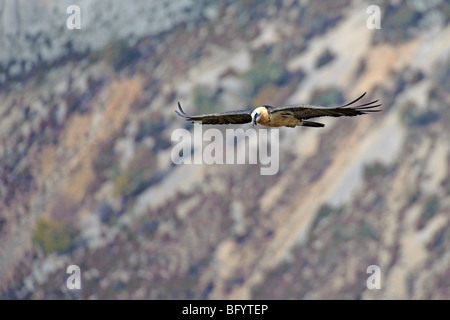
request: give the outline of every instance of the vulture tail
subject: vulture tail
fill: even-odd
[[[325,125],[321,123],[309,121],[303,121],[301,125],[303,126],[312,127],[324,127]]]

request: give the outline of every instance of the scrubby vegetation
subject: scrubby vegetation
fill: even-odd
[[[254,96],[259,90],[265,86],[270,84],[281,85],[287,82],[288,78],[288,73],[284,66],[278,62],[260,58],[253,64],[252,68],[245,73],[243,77],[247,84],[247,91],[249,96]]]
[[[315,229],[319,224],[322,220],[329,218],[334,217],[342,212],[343,208],[341,207],[336,208],[331,206],[327,204],[324,204],[319,210],[317,213],[312,225],[312,229]]]
[[[196,109],[197,113],[202,114],[214,113],[219,111],[219,105],[218,105],[216,100],[210,95],[208,93],[205,89],[200,86],[197,86],[193,88],[192,96],[193,94],[193,102]]]
[[[317,60],[316,64],[316,68],[320,68],[325,65],[332,61],[335,57],[335,56],[331,51],[327,49]]]
[[[418,222],[417,229],[422,229],[428,222],[431,218],[433,218],[439,209],[440,205],[440,201],[438,196],[436,195],[433,195],[429,196],[425,203],[423,208],[422,213]]]
[[[140,55],[139,51],[135,48],[129,45],[127,41],[122,39],[111,39],[108,43],[103,49],[95,51],[88,56],[89,63],[94,63],[100,60],[104,60],[108,63],[113,67],[115,71],[119,72],[139,59]]]
[[[396,2],[388,1],[382,1],[381,10],[383,14],[382,26],[383,32],[378,32],[373,36],[376,43],[382,42],[397,43],[409,40],[421,33],[425,32],[440,20],[444,23],[448,23],[450,19],[450,6],[448,1],[424,1],[420,0],[414,1],[401,0]]]
[[[312,105],[323,106],[337,106],[344,103],[344,98],[342,93],[339,89],[335,88],[330,88],[323,91],[316,91],[313,96],[312,99],[311,103]]]
[[[73,243],[74,238],[76,234],[74,228],[67,224],[60,222],[46,219],[42,217],[38,222],[32,238],[34,245],[41,248],[44,252],[49,253],[64,253],[68,251]]]
[[[116,173],[113,177],[114,185],[114,194],[117,196],[121,196],[127,198],[131,196],[136,196],[153,183],[156,176],[156,159],[154,154],[150,153],[143,148],[141,148],[136,152],[136,156],[126,169],[117,169]]]
[[[411,128],[418,127],[425,127],[434,122],[438,121],[440,118],[440,114],[437,112],[429,109],[425,110],[419,110],[415,104],[408,104],[401,113],[401,119],[403,123],[407,126]]]

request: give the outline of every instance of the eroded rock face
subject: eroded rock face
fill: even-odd
[[[143,36],[154,35],[169,30],[175,26],[184,23],[193,22],[204,16],[204,1],[183,0],[174,2],[167,0],[152,2],[141,0],[133,0],[128,2],[118,1],[99,1],[85,0],[73,2],[69,1],[47,0],[28,1],[24,0],[4,0],[0,5],[0,47],[3,48],[0,53],[0,82],[4,82],[7,77],[16,77],[40,64],[50,64],[56,60],[75,52],[83,53],[93,51],[102,47],[110,40],[126,39],[132,44]],[[79,5],[81,12],[81,30],[69,30],[66,25],[68,17],[67,8],[73,4]]]

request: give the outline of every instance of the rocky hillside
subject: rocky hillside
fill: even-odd
[[[450,4],[446,1],[380,1],[381,29],[367,29],[367,1],[267,1],[245,0],[214,2],[200,1],[76,1],[81,10],[81,30],[66,29],[68,1],[46,0],[5,0],[0,3],[0,45],[0,88],[0,299],[424,299],[450,299],[450,147]],[[173,165],[171,158],[173,130],[180,128],[192,130],[192,126],[173,113],[179,100],[188,113],[204,113],[258,106],[303,103],[332,106],[368,93],[364,99],[381,100],[383,112],[362,117],[324,119],[325,128],[279,128],[280,169],[276,175],[260,175],[260,165]],[[82,277],[82,290],[69,290],[66,286],[68,265],[79,265]],[[381,271],[381,290],[367,289],[368,266],[377,264]]]

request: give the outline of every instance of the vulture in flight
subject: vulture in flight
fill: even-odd
[[[264,105],[253,110],[243,110],[218,113],[201,115],[189,115],[185,113],[178,102],[179,111],[174,111],[180,116],[191,122],[200,122],[203,124],[237,124],[252,123],[252,125],[259,124],[274,127],[294,127],[298,126],[317,127],[324,127],[324,124],[307,120],[309,119],[327,116],[331,117],[350,116],[354,116],[381,111],[380,109],[373,109],[382,105],[376,104],[378,100],[362,104],[356,104],[367,94],[365,93],[353,101],[344,105],[334,108],[301,104],[276,107]]]

